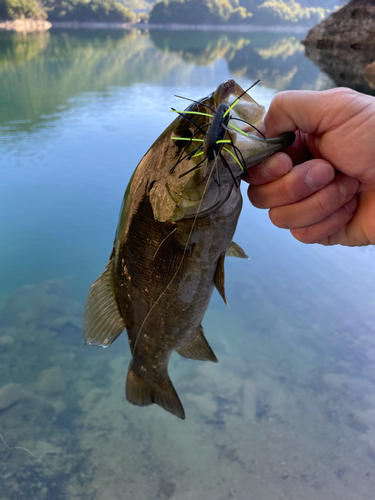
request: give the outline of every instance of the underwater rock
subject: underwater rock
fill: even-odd
[[[52,406],[54,410],[56,413],[57,414],[63,413],[67,408],[67,406],[64,401],[60,400],[59,400],[52,402]]]
[[[366,394],[364,397],[364,403],[370,408],[375,408],[375,394]]]
[[[24,394],[19,383],[10,383],[0,388],[0,411],[6,409],[15,404],[22,398]]]
[[[2,328],[0,328],[0,346],[3,347],[12,345],[15,341],[15,337],[14,336],[10,334],[10,329]]]
[[[83,314],[83,305],[73,298],[68,285],[68,279],[62,279],[49,281],[36,285],[28,285],[18,290],[5,304],[1,316],[2,321],[5,326],[10,326],[18,328],[22,328],[29,331],[38,331],[43,329],[50,328],[53,323],[58,318],[65,317],[68,310],[70,319],[72,317],[81,319]]]
[[[354,420],[360,424],[368,429],[375,429],[375,409],[369,409],[367,410],[354,412],[353,415]]]
[[[38,401],[38,405],[42,403],[42,400],[32,392],[22,388],[20,384],[16,383],[10,383],[3,386],[0,390],[0,411],[7,409],[21,401],[26,401],[33,402]]]
[[[36,441],[33,447],[33,450],[38,459],[42,459],[46,454],[58,454],[62,453],[62,448],[51,445],[49,442],[43,441]]]
[[[199,380],[205,380],[206,388],[210,390],[211,393],[218,396],[227,398],[235,395],[238,393],[240,385],[240,381],[238,377],[221,366],[210,363],[206,363],[196,368],[196,373]]]
[[[190,393],[186,395],[186,399],[196,405],[199,411],[207,418],[212,418],[217,409],[217,404],[212,397],[212,395],[208,393],[201,394],[199,395]]]
[[[49,369],[46,369],[40,372],[36,386],[37,391],[48,395],[53,395],[64,391],[66,387],[65,383],[63,379],[63,372],[60,366],[55,366]]]
[[[324,375],[323,376],[323,380],[326,384],[334,387],[335,388],[341,388],[347,385],[349,378],[346,374],[340,373],[328,373]]]
[[[362,372],[363,376],[369,379],[373,382],[375,382],[375,364],[371,364],[363,368]]]
[[[49,401],[42,399],[32,392],[22,388],[20,384],[16,383],[10,383],[0,388],[0,411],[5,410],[9,408],[22,401],[24,408],[31,407],[35,405],[40,406],[49,407],[50,405]]]
[[[328,373],[323,376],[323,381],[329,386],[336,389],[347,389],[359,394],[363,393],[363,390],[369,385],[368,382],[358,377],[350,377],[344,373]]]
[[[245,380],[243,387],[243,415],[246,420],[250,423],[254,423],[256,420],[257,403],[256,402],[256,388],[254,384],[251,380]]]

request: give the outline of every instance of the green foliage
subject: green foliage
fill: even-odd
[[[134,22],[137,16],[125,6],[114,0],[44,0],[44,5],[47,12],[49,21],[62,21],[67,22],[71,21],[86,22]]]
[[[149,23],[172,23],[195,24],[212,24],[245,22],[251,15],[245,9],[239,6],[238,0],[164,0],[154,5],[150,13]]]
[[[234,24],[247,23],[265,26],[279,24],[306,23],[310,25],[318,23],[324,18],[326,13],[324,7],[303,7],[294,0],[241,0],[164,0],[154,5],[150,15],[149,23],[171,23],[194,24],[220,24],[227,23]]]
[[[153,6],[155,2],[154,0],[117,0],[117,1],[133,11],[140,10],[149,11]]]
[[[325,9],[321,7],[303,7],[298,3],[293,0],[266,0],[264,3],[258,6],[258,11],[256,15],[256,20],[260,23],[265,22],[269,23],[271,19],[280,23],[293,23],[307,21],[311,22],[313,24],[319,23],[325,16]]]
[[[45,13],[39,4],[36,0],[0,0],[0,19],[4,19],[9,20],[13,19],[26,18],[42,19],[46,17]]]

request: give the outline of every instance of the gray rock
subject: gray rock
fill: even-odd
[[[348,4],[332,14],[326,19],[316,26],[309,30],[307,37],[303,42],[306,45],[313,46],[324,50],[336,48],[349,49],[375,49],[375,2],[372,0],[351,0]]]
[[[370,430],[375,429],[375,409],[369,409],[367,410],[354,412],[353,415],[354,420],[365,427]]]
[[[349,4],[336,11],[319,24],[311,29],[303,42],[306,47],[306,55],[324,71],[339,86],[347,86],[362,92],[371,93],[373,75],[366,73],[366,79],[364,73],[365,68],[374,61],[375,39],[375,0],[352,0]]]
[[[62,370],[60,366],[55,366],[49,369],[46,369],[40,372],[36,386],[37,391],[44,394],[48,395],[52,395],[57,394],[64,391],[66,386],[63,378],[63,374]]]
[[[0,410],[4,410],[8,408],[18,402],[23,396],[23,392],[21,388],[20,384],[14,383],[10,383],[0,388]]]

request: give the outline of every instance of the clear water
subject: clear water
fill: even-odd
[[[107,350],[82,346],[82,309],[87,289],[104,268],[110,253],[122,197],[131,173],[146,150],[171,120],[170,106],[181,106],[174,93],[198,99],[232,76],[244,87],[261,78],[252,96],[266,106],[277,91],[287,89],[324,89],[335,85],[305,57],[300,41],[304,34],[272,33],[241,34],[165,32],[54,31],[40,35],[0,34],[0,472],[0,500],[164,500],[244,500],[363,500],[375,498],[375,272],[373,248],[327,248],[300,244],[287,233],[272,226],[266,213],[245,202],[235,240],[247,251],[251,260],[226,259],[227,309],[216,291],[204,320],[205,333],[220,361],[217,365],[171,357],[170,374],[183,403],[188,419],[181,421],[156,406],[137,408],[124,401],[124,383],[130,356],[124,334]]]

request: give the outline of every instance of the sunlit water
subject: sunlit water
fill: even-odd
[[[204,320],[205,333],[220,362],[216,365],[171,356],[170,375],[188,415],[183,422],[155,406],[137,409],[124,400],[124,384],[130,355],[124,334],[107,350],[82,346],[82,309],[88,287],[103,270],[111,250],[121,201],[128,181],[140,158],[172,119],[170,108],[182,106],[174,94],[202,98],[231,76],[245,88],[259,77],[263,82],[252,90],[253,97],[266,106],[278,90],[297,88],[324,89],[335,85],[305,58],[299,35],[263,33],[248,34],[168,33],[143,34],[116,32],[52,31],[43,35],[0,35],[0,308],[0,500],[152,500],[156,499],[191,500],[280,500],[373,500],[375,487],[375,288],[374,249],[327,248],[300,244],[287,233],[272,226],[266,213],[253,208],[244,196],[244,205],[235,239],[247,252],[251,260],[231,259],[226,260],[227,309],[216,291]]]

